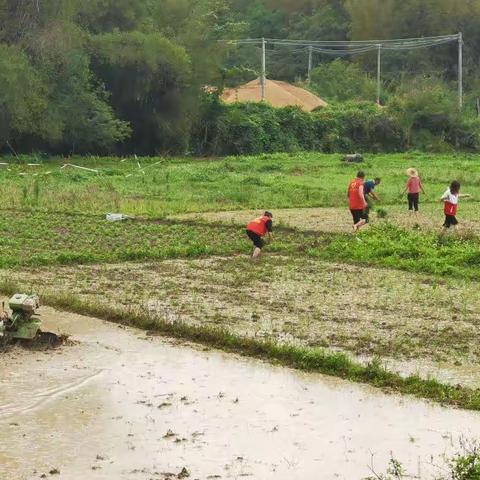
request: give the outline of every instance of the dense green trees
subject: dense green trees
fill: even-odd
[[[369,100],[376,101],[376,82],[366,75],[358,65],[352,62],[346,62],[340,59],[335,59],[334,61],[321,64],[313,70],[311,76],[312,90],[327,101]]]
[[[465,39],[465,66],[467,70],[466,80],[468,84],[472,79],[472,75],[478,75],[478,71],[480,32],[480,0],[402,0],[347,0],[346,5],[350,14],[351,22],[351,34],[353,39],[396,38],[430,36],[451,34],[463,31]],[[456,45],[452,45],[449,49],[444,47],[431,50],[427,54],[422,50],[408,52],[404,54],[387,56],[385,60],[388,70],[396,73],[405,71],[420,75],[433,70],[439,76],[447,80],[453,80],[457,77]]]
[[[93,52],[93,69],[103,81],[110,92],[117,115],[121,118],[128,118],[131,123],[133,131],[127,146],[131,152],[148,153],[153,145],[160,150],[173,152],[185,150],[189,135],[187,120],[188,115],[185,109],[185,99],[187,84],[190,77],[190,64],[188,56],[183,48],[174,44],[159,33],[146,34],[139,32],[114,32],[96,36],[91,45]]]
[[[9,138],[28,133],[32,133],[42,136],[41,113],[47,108],[47,99],[42,84],[38,80],[35,72],[28,58],[18,47],[1,44],[0,50],[0,138],[7,142]]]
[[[39,151],[64,154],[94,152],[154,153],[217,152],[219,144],[238,137],[239,132],[252,132],[252,122],[267,122],[261,127],[277,129],[276,124],[291,126],[285,144],[327,149],[327,139],[315,130],[316,139],[292,140],[291,135],[311,135],[300,126],[310,125],[303,113],[286,111],[277,115],[250,107],[226,110],[214,99],[205,98],[204,87],[208,85],[224,86],[255,78],[259,70],[259,51],[254,47],[235,48],[217,40],[250,37],[271,37],[320,40],[383,38],[436,35],[463,31],[465,35],[465,59],[467,114],[462,116],[455,109],[454,91],[457,69],[455,44],[426,51],[392,53],[384,56],[385,113],[405,133],[396,145],[439,148],[444,144],[476,148],[476,119],[468,115],[476,99],[480,78],[480,0],[224,0],[0,0],[0,150]],[[369,54],[338,60],[317,53],[310,88],[335,104],[353,100],[374,100],[374,83],[369,75],[375,70],[375,56]],[[307,54],[285,49],[269,53],[268,69],[270,77],[293,81],[305,79]],[[267,149],[282,149],[282,143],[269,134],[257,140]],[[353,108],[334,105],[338,112],[368,109],[366,103]],[[319,137],[326,143],[319,147]]]

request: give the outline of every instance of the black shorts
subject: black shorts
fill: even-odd
[[[247,235],[253,243],[255,247],[261,249],[264,247],[265,243],[264,241],[259,235],[252,231],[248,230],[246,230],[246,233]]]
[[[455,216],[451,215],[446,215],[445,217],[445,221],[443,225],[445,228],[449,228],[452,226],[456,226],[458,223],[458,221]]]
[[[352,209],[350,210],[352,215],[354,224],[356,224],[363,220],[367,221],[368,219],[368,213],[364,212],[366,211],[362,209]]]

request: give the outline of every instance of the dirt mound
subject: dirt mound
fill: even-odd
[[[326,102],[312,93],[306,90],[282,81],[266,80],[265,93],[266,101],[275,107],[298,106],[306,111],[311,111],[319,107],[323,107],[328,106]],[[260,80],[259,78],[236,88],[226,89],[222,96],[222,100],[227,103],[246,102],[258,102],[262,101],[262,92]]]

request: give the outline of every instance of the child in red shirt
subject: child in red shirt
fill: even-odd
[[[458,208],[458,199],[470,197],[470,194],[460,194],[460,183],[457,181],[453,181],[450,186],[445,192],[442,196],[440,201],[444,202],[444,207],[445,221],[443,225],[444,229],[449,229],[450,227],[454,227],[458,224],[458,220],[456,219],[456,215]]]
[[[416,169],[414,168],[409,168],[407,171],[408,176],[410,177],[406,185],[405,189],[403,193],[408,192],[407,197],[408,201],[409,211],[415,211],[416,214],[419,210],[419,198],[420,192],[425,193],[421,180]]]

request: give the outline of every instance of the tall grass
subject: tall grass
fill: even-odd
[[[410,153],[399,155],[369,155],[363,165],[346,165],[341,162],[341,156],[312,153],[296,153],[223,158],[213,160],[145,158],[140,160],[141,170],[134,159],[104,158],[72,158],[70,162],[98,169],[100,174],[74,169],[59,169],[64,161],[52,159],[39,167],[29,167],[24,163],[10,165],[8,169],[0,169],[0,183],[2,187],[2,206],[13,208],[24,205],[50,210],[74,211],[100,213],[119,210],[129,214],[157,217],[178,213],[242,209],[254,209],[323,206],[346,206],[345,189],[359,168],[365,170],[368,178],[382,176],[382,183],[378,188],[384,205],[397,204],[407,178],[405,170],[412,165],[419,169],[428,194],[428,201],[436,200],[453,179],[460,179],[465,190],[480,198],[480,168],[475,156],[461,155],[430,155]]]

